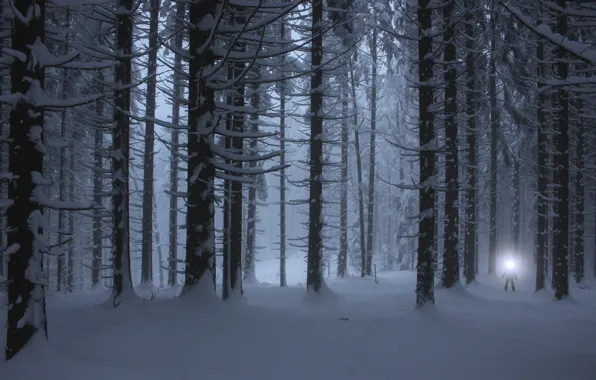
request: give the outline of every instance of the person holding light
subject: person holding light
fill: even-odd
[[[515,292],[515,282],[513,281],[517,280],[517,276],[515,270],[515,262],[512,260],[508,260],[505,265],[505,271],[502,277],[506,279],[505,288],[505,292],[506,290],[507,292],[509,283],[511,283],[511,287],[513,292]]]

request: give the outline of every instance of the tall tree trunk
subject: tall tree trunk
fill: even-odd
[[[215,56],[211,44],[206,43],[210,40],[211,30],[198,27],[205,20],[215,19],[217,0],[195,0],[189,4],[189,49],[191,53],[189,65],[188,144],[188,159],[187,182],[188,189],[186,227],[186,268],[184,289],[187,294],[204,278],[211,283],[211,291],[215,292],[215,281],[216,277],[215,266],[214,209],[214,181],[215,175],[212,128],[214,128],[215,98],[214,90],[208,86],[207,74],[203,73],[215,63]]]
[[[583,120],[581,113],[584,107],[583,102],[579,94],[580,98],[577,102],[577,112],[578,116],[576,138],[576,160],[575,197],[575,217],[574,244],[575,248],[574,253],[575,258],[574,263],[574,275],[575,279],[578,284],[582,283],[584,278],[584,253],[585,249],[584,240],[584,228],[585,216],[584,211],[585,207],[584,172],[585,168],[584,157],[584,152],[585,136]]]
[[[360,152],[359,131],[357,107],[356,88],[354,77],[354,72],[351,59],[350,61],[350,75],[352,95],[352,103],[354,119],[354,130],[356,158],[357,169],[359,213],[360,238],[361,260],[361,277],[365,277],[366,263],[366,242],[365,229],[364,206],[363,182],[361,157]]]
[[[568,272],[569,228],[569,139],[568,135],[569,123],[569,106],[568,91],[566,87],[559,85],[558,94],[558,123],[557,134],[555,138],[555,146],[557,154],[554,159],[556,164],[554,174],[553,183],[560,185],[553,188],[555,203],[555,215],[557,215],[553,234],[554,238],[553,269],[552,281],[556,299],[561,299],[569,294]],[[566,81],[568,72],[567,53],[563,47],[558,47],[556,54],[557,61],[556,68],[558,77],[562,82]],[[561,10],[557,18],[558,34],[567,35],[568,30],[567,15]],[[557,4],[563,11],[566,7],[566,0],[558,0]]]
[[[347,271],[348,249],[348,169],[349,159],[348,154],[349,142],[348,115],[349,111],[348,94],[348,83],[347,72],[341,74],[340,80],[341,90],[342,118],[341,143],[341,186],[340,213],[340,243],[338,261],[338,269],[337,273],[339,277],[343,278]]]
[[[75,224],[75,213],[70,212],[68,230],[72,240],[68,243],[67,258],[67,279],[66,283],[67,291],[70,292],[74,291],[75,285],[74,280],[75,282],[74,274],[75,270],[74,255],[75,233],[76,235]],[[68,187],[69,201],[73,204],[75,201],[75,171],[76,167],[75,163],[76,159],[76,145],[79,139],[79,135],[75,127],[72,132],[71,136],[71,140],[68,175]]]
[[[222,295],[224,299],[228,297],[230,282],[230,273],[229,269],[230,263],[230,229],[231,217],[230,213],[231,207],[231,181],[225,178],[224,183],[223,220],[222,249],[223,247],[222,258]],[[229,111],[226,115],[226,131],[233,131],[233,114]],[[234,77],[234,70],[233,65],[228,64],[227,73],[227,77],[228,81],[233,81]],[[226,95],[226,103],[232,108],[234,100],[233,91],[228,91]],[[231,144],[232,138],[226,135],[224,138],[224,147],[227,152],[232,148]],[[226,164],[229,165],[232,163],[230,159],[226,159]]]
[[[464,268],[467,285],[475,280],[477,253],[477,217],[476,212],[477,190],[477,166],[476,127],[475,88],[476,90],[475,71],[475,59],[476,41],[474,36],[476,20],[475,13],[477,10],[476,1],[470,0],[466,3],[468,10],[465,17],[465,28],[467,37],[466,44],[466,56],[465,60],[466,68],[466,105],[468,157],[467,162],[467,178],[466,203],[465,210],[466,216],[465,239]]]
[[[322,242],[323,222],[322,205],[323,186],[322,182],[323,156],[323,71],[321,67],[323,55],[323,0],[313,0],[312,7],[312,19],[311,34],[312,38],[311,55],[311,62],[313,70],[311,76],[310,117],[310,158],[309,163],[310,167],[309,184],[309,222],[307,268],[307,289],[318,292],[323,284],[322,272]]]
[[[492,11],[490,20],[491,42],[489,68],[489,86],[490,110],[490,136],[491,141],[490,150],[490,203],[489,228],[488,274],[496,273],[497,253],[497,216],[498,162],[498,154],[497,150],[498,144],[498,133],[500,125],[499,111],[497,105],[497,95],[496,80],[497,74],[496,69],[497,17],[496,13],[497,1],[493,0],[492,5]]]
[[[0,217],[0,252],[4,252],[6,241],[6,232],[4,211]],[[5,132],[4,131],[5,122],[4,104],[0,103],[0,137],[4,137]],[[0,281],[4,280],[5,270],[5,265],[6,257],[0,254]],[[0,171],[5,173],[4,146],[0,146]],[[0,0],[0,22],[7,25],[7,21],[3,16],[4,4],[3,0]],[[0,77],[0,96],[4,95],[4,77]],[[4,184],[0,184],[0,196],[4,198],[6,195],[4,188]],[[0,35],[0,47],[4,47],[4,38]],[[4,33],[2,29],[0,29],[0,34]]]
[[[455,41],[455,25],[452,19],[456,2],[447,0],[443,8],[443,16],[444,34],[443,38],[444,48],[444,81],[446,86],[444,96],[446,151],[447,149],[445,175],[447,190],[445,197],[444,240],[443,261],[443,286],[448,289],[459,281],[459,209],[458,205],[459,195],[459,168],[458,145],[457,102],[457,78],[456,65],[457,55]]]
[[[154,153],[155,131],[154,122],[156,106],[157,64],[158,32],[159,10],[160,5],[158,0],[150,0],[150,14],[148,70],[146,105],[145,138],[144,160],[143,193],[142,239],[141,264],[141,283],[153,283],[153,220],[154,176]]]
[[[431,83],[433,78],[432,43],[432,36],[426,32],[432,28],[432,8],[429,0],[418,0],[417,20],[418,28],[418,114],[419,144],[420,148],[419,159],[419,178],[422,185],[419,189],[419,217],[417,278],[416,289],[416,304],[418,308],[428,303],[434,303],[433,239],[435,234],[435,217],[434,212],[435,190],[433,186],[435,171],[435,149],[433,145],[435,141],[434,116],[432,109],[433,101],[433,88]]]
[[[280,83],[280,163],[281,167],[280,174],[280,226],[280,287],[287,287],[286,272],[286,205],[285,166],[286,162],[285,149],[285,119],[286,97],[286,81],[282,79]],[[285,26],[283,18],[280,27],[280,40],[285,41]],[[285,70],[286,57],[284,53],[281,57],[282,76],[285,76],[284,68]]]
[[[247,219],[246,236],[247,234],[245,259],[244,280],[250,283],[257,283],[256,275],[255,258],[256,229],[257,221],[257,181],[249,186],[248,196]],[[255,112],[260,104],[260,93],[259,84],[253,86],[251,97],[251,106]],[[259,133],[259,117],[258,113],[253,113],[250,118],[251,120],[251,133]],[[258,140],[255,138],[250,140],[249,147],[249,155],[254,155],[258,154]],[[252,161],[248,164],[252,169],[256,168],[256,162]],[[256,71],[256,76],[260,77],[260,70],[257,66]]]
[[[101,284],[102,254],[102,220],[103,210],[98,207],[93,210],[93,233],[92,274],[92,287],[95,288]],[[102,182],[103,174],[103,130],[98,126],[94,132],[94,154],[93,187],[94,201],[95,205],[102,205],[102,196],[103,186]],[[101,95],[104,91],[103,84],[104,80],[103,71],[99,70],[97,74],[98,76],[96,84],[96,92]],[[96,101],[96,114],[99,120],[103,120],[104,116],[104,107],[102,98]]]
[[[224,284],[223,300],[224,300],[233,294],[238,295],[242,295],[242,270],[243,216],[243,185],[241,181],[231,181],[230,188],[230,197],[229,266],[227,270],[229,271],[229,292],[226,291],[227,284]],[[244,140],[241,136],[244,130],[245,113],[239,111],[235,111],[233,118],[232,128],[235,135],[231,140],[231,148],[235,155],[243,155],[243,144]],[[234,108],[238,110],[245,108],[245,87],[244,82],[241,78],[237,83],[234,89]],[[232,7],[235,16],[234,20],[236,25],[241,26],[246,23],[245,7],[239,6]],[[246,66],[246,62],[233,62],[235,81],[241,77]],[[244,52],[246,48],[243,43],[236,43],[235,51]],[[237,161],[232,164],[240,171],[243,165],[241,161]]]
[[[169,229],[169,263],[168,282],[169,286],[175,286],[178,282],[177,276],[178,272],[177,266],[178,260],[178,159],[177,152],[179,148],[179,132],[175,127],[171,133],[171,148],[172,150],[170,162],[170,194],[169,217],[170,222]],[[183,96],[184,87],[181,83],[182,79],[182,57],[180,53],[183,43],[183,35],[182,30],[186,7],[185,3],[180,2],[176,4],[176,16],[175,27],[178,32],[175,37],[174,41],[176,50],[174,60],[174,71],[173,76],[174,98],[172,102],[172,124],[176,126],[180,125],[180,103]]]
[[[114,95],[115,107],[115,125],[112,130],[113,153],[112,158],[112,181],[113,191],[112,200],[113,224],[112,251],[114,271],[112,296],[114,308],[118,306],[124,298],[134,294],[130,264],[130,226],[129,215],[130,202],[129,179],[130,147],[130,127],[131,93],[130,86],[132,78],[131,73],[131,60],[133,40],[133,0],[118,0],[118,7],[121,11],[116,14],[116,51],[120,52],[117,60],[115,84],[117,84]]]
[[[576,137],[576,148],[577,152],[576,159],[576,168],[577,172],[575,180],[576,203],[575,208],[574,252],[575,256],[574,264],[574,276],[577,284],[581,284],[585,276],[585,203],[586,180],[584,171],[586,167],[585,163],[586,143],[586,129],[582,113],[585,112],[585,98],[583,94],[579,94],[576,103],[577,126]],[[582,29],[580,36],[585,40],[585,34]],[[589,73],[585,77],[592,77]]]
[[[369,165],[368,208],[368,212],[366,250],[366,275],[372,276],[372,267],[374,235],[375,183],[375,158],[376,153],[375,149],[376,131],[376,118],[377,96],[377,91],[376,86],[378,57],[377,56],[377,45],[378,31],[376,27],[373,27],[373,31],[371,45],[372,71],[371,82],[372,80],[371,93],[371,128],[369,156]],[[376,14],[373,22],[376,26]]]
[[[10,360],[22,350],[40,330],[47,334],[43,257],[42,247],[45,243],[42,227],[44,223],[43,209],[38,195],[41,191],[43,168],[43,147],[44,107],[33,103],[27,93],[40,95],[44,88],[44,70],[31,48],[38,42],[45,43],[45,0],[23,0],[13,3],[13,8],[22,15],[28,15],[27,19],[16,17],[12,18],[11,49],[26,58],[13,60],[11,71],[11,93],[20,98],[10,112],[10,126],[9,137],[12,142],[9,152],[9,171],[13,176],[8,191],[9,198],[12,202],[7,212],[8,248],[9,255],[7,285],[8,305],[7,312],[5,356],[6,360]]]
[[[548,189],[548,181],[549,177],[548,173],[547,162],[548,155],[547,150],[547,126],[545,112],[546,97],[542,90],[545,71],[544,70],[544,46],[539,40],[536,51],[538,87],[537,106],[537,173],[538,191],[536,204],[537,220],[536,251],[536,282],[535,291],[544,290],[547,267],[547,236],[548,209],[547,205]]]
[[[66,198],[68,182],[66,148],[61,146],[60,151],[59,191],[59,198],[61,202],[65,202]],[[66,210],[59,210],[58,215],[59,243],[63,242],[64,234],[66,230]],[[71,91],[68,77],[68,71],[62,68],[62,78],[61,99],[66,100]],[[62,140],[67,140],[67,118],[68,114],[66,109],[62,109],[60,115],[61,115],[60,128],[60,135]],[[72,280],[70,272],[71,268],[70,265],[67,268],[66,292],[72,292]],[[63,54],[67,55],[70,49],[69,44],[70,33],[66,33],[63,49]],[[65,28],[67,31],[70,27],[70,11],[67,9],[66,13]],[[62,269],[63,260],[59,260],[60,273]],[[68,256],[67,263],[69,264],[73,261]],[[58,290],[60,290],[62,279],[58,283]]]

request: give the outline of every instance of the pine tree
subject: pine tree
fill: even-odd
[[[142,235],[141,270],[141,283],[152,283],[153,277],[152,263],[153,259],[153,215],[154,181],[154,168],[155,122],[154,122],[156,107],[157,67],[158,29],[160,0],[150,0],[149,3],[149,49],[148,58],[146,104],[145,136],[144,147],[143,198]]]
[[[435,167],[435,142],[434,115],[432,111],[433,97],[433,64],[432,57],[433,51],[432,36],[426,32],[432,28],[432,7],[429,0],[418,0],[417,18],[418,38],[418,122],[420,154],[419,172],[420,177],[419,194],[419,217],[417,278],[416,289],[416,303],[419,308],[428,303],[434,303],[433,239],[435,232],[435,217],[434,213],[435,193],[434,183]]]
[[[467,284],[474,281],[476,272],[475,268],[477,259],[477,217],[476,213],[477,201],[477,155],[476,106],[475,102],[476,96],[476,78],[475,61],[476,39],[474,38],[476,27],[476,13],[478,9],[475,1],[470,0],[466,2],[467,11],[465,17],[466,45],[465,67],[466,69],[466,86],[465,99],[467,126],[467,165],[466,169],[467,179],[467,190],[465,195],[466,201],[465,212],[466,216],[465,237],[464,270]]]
[[[377,77],[378,55],[377,47],[378,33],[376,15],[376,11],[372,10],[375,14],[373,18],[373,28],[371,40],[371,57],[372,61],[371,74],[371,121],[370,120],[371,130],[369,152],[369,166],[368,197],[367,229],[366,250],[366,275],[371,276],[372,272],[373,249],[374,237],[374,221],[375,217],[374,213],[375,205],[375,168],[376,152],[375,148],[376,136],[377,112]]]
[[[443,286],[450,289],[459,279],[459,217],[458,213],[459,177],[457,108],[457,72],[456,68],[457,54],[455,40],[455,20],[453,16],[455,9],[455,2],[447,0],[443,7],[443,22],[444,28],[443,37],[444,49],[443,58],[445,90],[444,99],[446,149],[447,153],[445,174],[447,190],[445,197],[444,247],[443,262]]]
[[[41,192],[41,186],[46,182],[43,178],[43,150],[44,106],[41,102],[32,103],[32,98],[24,94],[40,94],[44,88],[44,71],[43,62],[35,57],[35,50],[43,48],[45,36],[45,16],[46,2],[42,0],[22,0],[12,4],[13,12],[20,12],[20,17],[12,17],[11,50],[20,53],[25,59],[14,59],[11,70],[11,96],[16,102],[10,113],[10,126],[9,137],[12,141],[9,152],[9,169],[12,179],[8,193],[10,204],[7,214],[7,227],[9,231],[6,252],[10,252],[7,272],[8,288],[7,340],[5,347],[6,360],[12,359],[40,332],[47,336],[45,301],[45,286],[46,278],[43,265],[44,229],[43,207],[37,194]],[[3,103],[9,99],[2,97]]]
[[[309,164],[310,168],[309,183],[309,216],[307,270],[307,289],[318,293],[323,285],[321,268],[322,260],[322,240],[323,222],[322,206],[323,184],[322,177],[323,161],[323,71],[321,67],[323,55],[323,0],[312,0],[312,13],[311,34],[312,38],[311,53],[311,63],[313,71],[311,75],[310,116],[310,153]]]
[[[112,239],[113,283],[112,296],[114,308],[118,306],[124,298],[129,297],[134,293],[131,275],[130,260],[130,228],[129,221],[130,199],[129,174],[130,150],[130,131],[131,93],[130,86],[132,82],[131,62],[133,42],[133,16],[135,9],[132,0],[118,0],[118,6],[119,12],[116,13],[116,58],[118,63],[115,72],[115,89],[114,93],[115,109],[115,120],[112,132],[112,211],[113,235]]]
[[[553,188],[553,195],[556,200],[555,207],[555,213],[557,217],[555,221],[554,236],[553,272],[552,279],[556,298],[561,299],[569,294],[568,275],[569,227],[569,96],[568,89],[564,86],[560,86],[557,95],[558,108],[556,137],[555,138],[555,147],[556,151],[553,183],[559,185]],[[556,53],[556,72],[559,80],[566,82],[568,75],[567,50],[558,46]],[[568,20],[564,11],[560,11],[557,17],[557,32],[564,37],[568,32]],[[557,0],[557,6],[562,10],[566,10],[566,0]]]
[[[214,184],[215,174],[212,129],[214,125],[215,101],[215,91],[209,86],[206,72],[215,62],[215,55],[211,44],[211,29],[200,27],[202,20],[215,20],[218,0],[196,0],[189,3],[189,42],[190,60],[189,65],[188,152],[187,187],[188,185],[186,227],[186,269],[184,286],[187,293],[203,280],[210,282],[215,291],[215,247],[214,224]]]
[[[177,278],[178,270],[177,268],[178,258],[178,166],[179,132],[178,128],[173,128],[171,132],[171,144],[170,173],[170,193],[169,216],[170,223],[169,228],[169,261],[168,282],[169,286],[175,286],[178,282]],[[176,4],[175,21],[174,23],[176,32],[174,38],[174,49],[173,89],[172,112],[172,124],[177,127],[180,123],[180,103],[183,96],[182,73],[182,64],[183,26],[186,10],[186,4],[181,2]]]

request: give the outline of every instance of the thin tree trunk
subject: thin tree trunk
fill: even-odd
[[[118,0],[118,7],[121,11],[116,14],[116,51],[120,52],[117,61],[115,83],[120,84],[115,90],[114,96],[115,106],[115,121],[112,136],[113,152],[117,153],[112,155],[112,182],[113,236],[112,251],[114,271],[112,296],[114,308],[118,306],[122,300],[134,294],[130,265],[130,228],[129,215],[130,202],[129,179],[130,147],[130,119],[129,115],[131,108],[131,63],[133,31],[133,0]]]
[[[307,268],[307,289],[318,293],[323,284],[323,280],[321,271],[322,255],[322,242],[323,222],[322,205],[323,186],[321,178],[323,167],[323,71],[321,67],[323,55],[323,0],[313,0],[312,7],[312,21],[311,34],[312,38],[311,61],[313,71],[311,75],[310,118],[310,158],[309,163],[310,167],[309,184],[309,222]]]
[[[280,174],[280,231],[280,287],[287,287],[286,272],[286,205],[285,166],[286,162],[285,149],[285,118],[286,96],[286,81],[282,79],[280,83],[280,163],[281,167]],[[285,41],[285,25],[283,19],[282,19],[280,27],[280,40]],[[282,78],[285,74],[284,69],[285,68],[286,58],[285,53],[281,57]]]
[[[257,223],[257,185],[256,181],[249,188],[248,195],[247,218],[246,236],[247,234],[245,259],[244,280],[250,283],[257,283],[256,275],[255,258],[256,229]],[[256,111],[260,104],[260,93],[259,84],[253,86],[251,97],[251,107]],[[259,116],[257,112],[250,116],[251,133],[259,133]],[[258,140],[255,138],[250,140],[249,147],[249,155],[254,155],[258,154]],[[256,168],[256,162],[251,161],[249,167],[253,169]],[[256,67],[256,76],[260,77],[260,69]]]
[[[348,173],[349,158],[348,156],[349,140],[348,117],[349,108],[348,97],[348,82],[347,73],[341,73],[340,82],[341,87],[342,117],[341,144],[341,186],[340,215],[340,243],[338,259],[338,268],[337,275],[342,278],[346,275],[347,270],[348,250]]]
[[[71,211],[69,217],[69,224],[68,229],[71,239],[72,240],[68,243],[67,258],[67,279],[66,284],[68,293],[74,291],[75,286],[74,279],[75,266],[74,259],[74,248],[76,231],[75,228],[75,213]],[[68,188],[69,200],[71,203],[75,202],[75,189],[74,185],[75,181],[75,177],[76,145],[79,139],[79,135],[75,127],[72,132],[71,138],[71,142],[68,174],[69,172]]]
[[[417,20],[418,26],[418,94],[419,113],[418,118],[420,154],[419,173],[420,183],[427,185],[419,188],[419,217],[417,278],[416,289],[416,307],[421,307],[428,303],[434,304],[433,239],[435,235],[435,217],[434,213],[435,191],[432,183],[435,175],[435,142],[434,115],[432,111],[433,99],[433,88],[431,82],[433,78],[432,43],[432,36],[426,32],[432,28],[432,8],[429,0],[418,0]]]
[[[444,81],[446,85],[444,97],[446,150],[447,150],[445,175],[447,190],[445,197],[444,239],[443,262],[443,286],[448,289],[459,281],[459,207],[458,203],[459,197],[459,168],[458,145],[457,102],[457,77],[456,66],[457,54],[455,42],[455,25],[452,19],[455,6],[455,1],[447,0],[443,8],[443,14],[444,34],[443,38],[444,46]]]
[[[92,278],[92,287],[95,288],[99,286],[101,282],[102,252],[102,218],[103,210],[98,207],[93,210],[93,229]],[[94,203],[98,206],[102,204],[102,197],[101,193],[103,190],[102,180],[103,164],[103,132],[100,127],[96,127],[94,133],[94,160],[93,183]],[[99,69],[96,87],[97,94],[102,94],[104,91],[102,83],[104,82],[103,71]],[[103,120],[104,112],[103,99],[98,99],[96,103],[96,114],[99,120]]]
[[[553,183],[559,185],[553,188],[555,203],[555,215],[557,215],[553,232],[554,244],[552,280],[556,298],[560,300],[569,294],[568,272],[569,228],[569,139],[568,135],[569,125],[569,106],[568,91],[566,87],[559,85],[558,94],[558,125],[555,145],[557,154],[554,159],[556,164],[554,174]],[[556,53],[557,62],[556,66],[558,78],[563,82],[567,79],[568,67],[566,50],[560,46]],[[568,31],[567,16],[561,10],[557,18],[557,30],[562,35],[566,35]],[[566,7],[566,0],[558,0],[557,4],[563,11]]]
[[[230,283],[229,271],[230,261],[230,228],[231,218],[230,214],[231,204],[231,181],[225,178],[224,183],[223,221],[222,245],[223,249],[222,266],[222,295],[225,300],[228,296]],[[233,115],[231,112],[226,114],[226,131],[232,131],[233,127]],[[228,81],[232,81],[234,77],[234,70],[232,65],[228,63],[227,75]],[[228,91],[226,97],[226,102],[230,107],[233,106],[234,97],[231,91]],[[224,140],[224,146],[226,151],[231,150],[231,138],[225,135]],[[231,165],[231,160],[226,159],[226,164]]]
[[[584,151],[585,137],[583,119],[581,113],[584,107],[583,102],[579,94],[580,98],[577,102],[577,114],[576,151],[576,155],[575,202],[575,218],[574,241],[575,250],[574,251],[574,276],[577,283],[580,284],[583,282],[585,272],[584,269],[584,253],[585,249],[584,240],[584,225],[585,219],[584,208],[585,204],[584,175],[585,166],[584,157]]]
[[[467,285],[475,280],[476,275],[477,245],[477,217],[476,213],[477,193],[477,167],[476,126],[475,91],[476,87],[475,74],[475,56],[476,44],[474,35],[476,20],[475,13],[471,10],[477,10],[475,1],[471,0],[467,2],[468,11],[465,17],[465,25],[467,38],[466,45],[466,105],[468,161],[466,170],[467,172],[467,184],[465,214],[466,212],[464,268]]]
[[[5,251],[6,237],[5,216],[3,211],[0,217],[0,253]],[[0,104],[0,136],[4,137],[5,132],[4,131],[5,121],[4,104]],[[5,271],[4,266],[7,258],[4,255],[0,254],[0,281],[4,280]],[[4,146],[0,146],[0,171],[5,173],[4,150]],[[4,1],[0,0],[0,22],[5,24],[7,20],[3,17]],[[5,77],[0,77],[0,96],[4,95],[4,83]],[[0,184],[0,195],[3,199],[7,196],[4,184]],[[0,48],[4,48],[4,38],[0,36]],[[0,28],[0,34],[4,31]]]
[[[215,55],[211,44],[205,45],[210,38],[211,30],[199,27],[203,19],[210,18],[215,19],[217,0],[200,1],[189,3],[189,49],[191,53],[189,65],[188,142],[188,159],[187,182],[188,189],[186,227],[186,269],[184,289],[187,294],[204,278],[211,283],[212,292],[215,292],[215,281],[216,277],[215,266],[214,211],[214,182],[215,174],[213,146],[213,135],[211,131],[214,126],[215,100],[214,90],[208,86],[207,75],[203,72],[215,63]]]
[[[146,105],[145,138],[144,160],[143,193],[142,236],[141,267],[141,283],[153,283],[153,215],[154,181],[154,155],[155,131],[154,122],[156,105],[157,65],[158,29],[160,0],[150,0],[150,6],[148,70]]]
[[[371,44],[372,71],[371,82],[372,80],[371,93],[371,128],[369,156],[370,165],[369,168],[368,205],[368,212],[366,250],[366,275],[372,276],[372,267],[374,235],[375,183],[375,159],[376,119],[377,95],[377,91],[376,86],[378,57],[377,56],[377,44],[378,30],[374,26]],[[376,26],[376,15],[373,22]]]
[[[11,75],[11,94],[20,95],[20,101],[11,109],[9,137],[12,141],[9,152],[9,171],[14,176],[8,190],[8,197],[12,202],[7,212],[8,247],[9,256],[7,286],[8,306],[7,311],[5,356],[6,360],[12,359],[27,345],[40,330],[47,336],[45,301],[45,286],[36,279],[45,277],[43,263],[43,253],[40,248],[45,244],[42,227],[44,223],[43,209],[37,196],[42,190],[39,183],[43,174],[43,149],[41,149],[44,124],[44,108],[30,102],[31,98],[24,95],[34,93],[38,95],[44,88],[44,69],[39,66],[39,61],[30,49],[37,42],[44,43],[45,37],[44,21],[45,17],[45,0],[21,0],[13,4],[14,9],[24,15],[28,15],[27,20],[17,17],[12,18],[11,50],[22,53],[24,60],[16,59],[12,62]]]
[[[243,183],[240,181],[231,181],[230,190],[230,216],[229,247],[230,251],[229,258],[229,293],[223,291],[223,300],[227,299],[231,294],[242,295],[242,264],[243,222]],[[233,153],[239,155],[243,155],[243,144],[244,140],[240,135],[244,132],[245,113],[237,112],[234,113],[232,126],[235,136],[231,140]],[[244,81],[241,79],[234,88],[234,107],[238,110],[245,107],[245,88]],[[232,8],[235,15],[234,20],[235,24],[241,26],[246,22],[245,11],[245,7],[239,6],[235,6]],[[234,72],[234,78],[237,79],[242,75],[246,65],[246,62],[236,62],[233,64]],[[235,51],[244,52],[246,48],[243,43],[236,43]],[[242,170],[242,162],[238,161],[232,164],[239,170]]]
[[[497,38],[496,31],[497,25],[496,6],[497,2],[494,0],[492,6],[493,12],[490,19],[491,41],[489,68],[489,86],[490,110],[490,138],[491,142],[490,151],[490,203],[489,228],[488,274],[496,273],[497,253],[497,212],[498,166],[498,154],[497,150],[498,144],[498,132],[500,125],[499,111],[497,106],[496,69],[496,48]]]
[[[67,180],[67,168],[66,147],[61,147],[60,152],[59,193],[59,198],[61,202],[65,202],[66,198],[68,181]],[[59,210],[58,215],[59,243],[63,242],[64,233],[66,230],[66,210]],[[70,87],[70,82],[67,75],[69,71],[62,69],[62,80],[61,97],[64,101],[71,92]],[[67,136],[67,109],[61,109],[60,134],[62,140],[66,140]],[[72,292],[72,284],[71,269],[70,265],[72,261],[69,255],[67,258],[67,269],[66,292]],[[67,55],[70,49],[69,44],[69,38],[70,34],[66,32],[65,43],[63,47],[63,54]],[[70,12],[67,8],[66,14],[65,27],[67,31],[70,26]],[[58,265],[60,266],[64,263],[61,261]],[[60,290],[60,282],[57,289]],[[70,249],[67,253],[70,255]]]
[[[355,145],[357,170],[358,186],[359,217],[360,233],[361,264],[361,277],[365,277],[366,263],[366,244],[365,229],[364,206],[364,196],[362,186],[363,186],[362,165],[360,153],[359,131],[358,120],[356,90],[352,61],[350,61],[350,75],[352,95],[352,103],[354,118],[354,123]]]
[[[178,130],[174,128],[171,133],[171,146],[172,152],[170,160],[170,194],[169,217],[170,222],[169,229],[169,260],[168,282],[169,286],[175,286],[178,282],[177,276],[178,272],[177,266],[178,260],[178,159],[177,152],[179,148],[179,134]],[[186,10],[185,3],[180,2],[176,4],[176,16],[175,27],[177,31],[174,42],[176,50],[174,60],[173,86],[174,88],[174,98],[172,102],[172,124],[178,126],[180,123],[180,102],[183,96],[183,87],[181,83],[182,59],[180,52],[183,44],[183,37],[182,28]]]

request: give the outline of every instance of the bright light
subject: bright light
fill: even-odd
[[[506,268],[510,270],[513,269],[514,269],[515,265],[514,261],[512,260],[508,260],[506,263]]]

